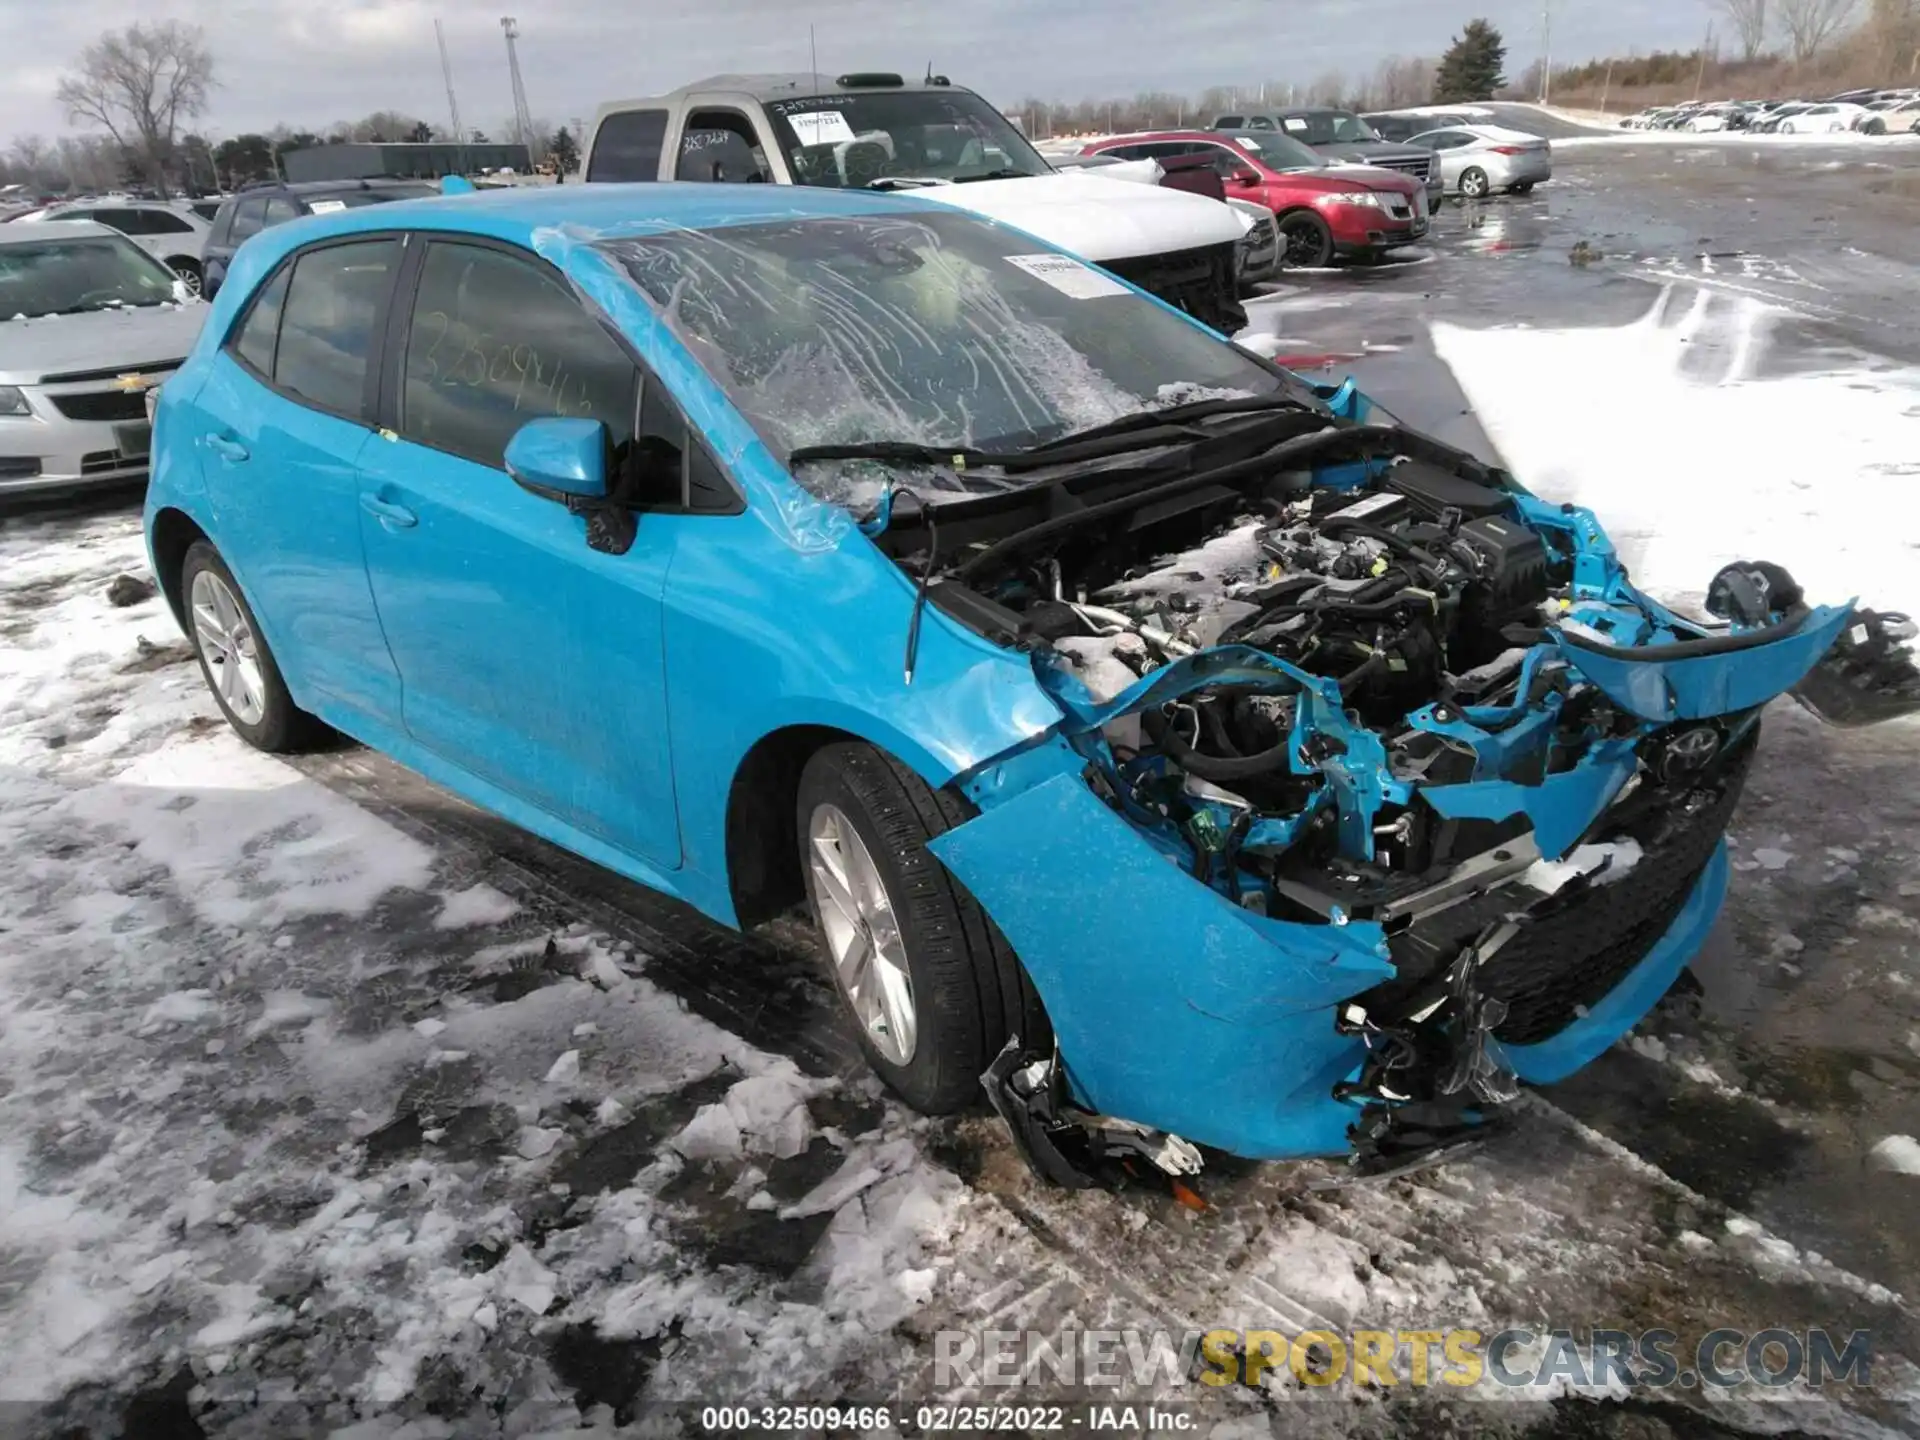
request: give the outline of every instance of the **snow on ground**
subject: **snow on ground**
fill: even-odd
[[[505,1401],[577,1414],[565,1376],[595,1344],[698,1345],[699,1362],[683,1381],[665,1360],[654,1383],[665,1393],[727,1366],[760,1395],[833,1370],[846,1351],[913,1310],[941,1272],[963,1187],[917,1151],[902,1116],[700,1021],[640,975],[645,957],[609,953],[602,936],[526,923],[509,897],[448,870],[443,856],[276,760],[246,750],[213,716],[162,601],[116,610],[103,597],[114,574],[143,572],[135,521],[119,518],[0,531],[0,1111],[0,1405],[60,1400],[82,1419],[95,1398],[192,1370],[204,1401],[242,1399],[273,1382],[349,1407],[492,1385]],[[755,1260],[781,1229],[823,1244],[798,1246],[815,1298],[797,1305]],[[709,1264],[703,1242],[731,1225],[741,1259]]]
[[[1815,598],[1839,601],[1860,594],[1876,608],[1920,609],[1920,372],[1865,359],[1789,371],[1770,365],[1769,333],[1783,314],[1757,301],[1669,285],[1639,324],[1569,329],[1434,325],[1434,341],[1506,462],[1523,483],[1547,499],[1586,505],[1599,513],[1638,582],[1669,595],[1700,594],[1719,566],[1738,559],[1774,559],[1786,564]]]
[[[1852,155],[1885,152],[1908,156],[1920,148],[1920,135],[1909,133],[1874,136],[1851,131],[1811,134],[1752,133],[1747,131],[1694,132],[1671,130],[1622,130],[1613,133],[1556,138],[1551,142],[1555,150],[1603,148],[1629,144],[1744,149],[1750,147],[1802,150],[1807,147],[1843,147]]]

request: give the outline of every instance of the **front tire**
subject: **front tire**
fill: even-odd
[[[1303,210],[1281,216],[1277,222],[1284,247],[1284,263],[1287,268],[1304,269],[1324,268],[1331,264],[1335,251],[1335,243],[1330,227],[1319,215]]]
[[[326,736],[326,726],[295,704],[277,664],[230,569],[211,544],[203,540],[190,546],[182,562],[178,593],[184,597],[188,630],[209,690],[230,726],[251,745],[269,753],[290,753],[310,748]]]
[[[1486,172],[1478,167],[1470,167],[1462,173],[1459,189],[1462,195],[1469,199],[1481,199],[1486,197],[1490,190],[1490,180]]]
[[[1044,1012],[1011,948],[976,903],[927,849],[927,842],[971,818],[971,808],[959,797],[930,789],[906,767],[869,745],[849,741],[816,751],[801,775],[797,808],[798,833],[812,914],[825,946],[834,982],[871,1068],[911,1107],[925,1114],[949,1114],[970,1106],[980,1094],[980,1078],[1013,1033],[1026,1048],[1044,1047],[1051,1039]]]
[[[174,257],[166,262],[177,278],[185,284],[189,294],[198,296],[202,294],[204,289],[204,279],[201,263],[189,257]]]

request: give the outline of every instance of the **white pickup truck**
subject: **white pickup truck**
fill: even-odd
[[[1236,250],[1250,222],[1230,206],[1191,193],[1110,179],[1085,171],[1057,172],[992,105],[939,75],[915,82],[890,73],[804,74],[716,76],[659,97],[614,102],[599,107],[587,141],[583,173],[587,182],[682,181],[753,182],[899,190],[1008,223],[1092,261],[1229,335],[1245,324],[1236,272]]]

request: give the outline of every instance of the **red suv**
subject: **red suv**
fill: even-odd
[[[1331,163],[1287,135],[1271,132],[1169,131],[1113,137],[1087,145],[1081,153],[1170,162],[1179,156],[1182,169],[1200,156],[1221,175],[1227,196],[1256,200],[1274,210],[1285,250],[1284,264],[1297,268],[1322,267],[1340,257],[1372,257],[1423,238],[1428,228],[1426,190],[1419,178],[1384,168]]]

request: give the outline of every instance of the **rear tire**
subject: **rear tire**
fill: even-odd
[[[1277,221],[1283,245],[1284,267],[1300,269],[1323,268],[1331,264],[1336,246],[1330,228],[1321,217],[1309,211],[1302,210],[1283,215]]]
[[[188,630],[207,686],[226,720],[241,737],[256,748],[269,753],[291,753],[315,747],[328,736],[326,725],[296,705],[235,577],[213,546],[203,539],[190,546],[182,561],[178,592],[184,603]]]
[[[1476,166],[1467,169],[1462,173],[1459,186],[1462,196],[1469,199],[1484,199],[1490,191],[1490,179],[1485,171]]]
[[[1046,1048],[1052,1039],[1043,1008],[1012,949],[978,904],[927,849],[927,842],[973,816],[964,798],[933,790],[899,762],[863,742],[829,744],[811,757],[800,778],[797,807],[798,834],[811,908],[836,986],[871,1068],[912,1108],[931,1115],[967,1109],[980,1096],[980,1078],[1012,1034],[1018,1034],[1024,1048]],[[900,998],[906,1001],[908,1021],[900,1025]]]

